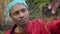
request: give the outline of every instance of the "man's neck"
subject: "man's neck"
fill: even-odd
[[[25,32],[26,34],[26,30],[27,24],[23,25],[20,25],[16,24],[17,26],[14,31],[16,33],[20,33]]]
[[[16,34],[16,33],[20,34],[24,33],[25,34],[27,32],[25,30],[19,27],[16,27],[15,31],[13,32]]]
[[[22,28],[24,30],[26,30],[27,24],[21,25],[17,24],[17,27]]]

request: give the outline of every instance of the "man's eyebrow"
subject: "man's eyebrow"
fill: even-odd
[[[22,8],[20,9],[19,10],[21,10],[26,9],[28,8]],[[13,11],[18,11],[18,10],[19,9],[16,10]]]
[[[21,8],[24,9],[28,9],[26,8]]]

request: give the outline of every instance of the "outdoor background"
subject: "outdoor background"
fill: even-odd
[[[30,15],[31,15],[30,18],[32,20],[39,18],[39,19],[43,19],[45,22],[46,24],[47,22],[48,21],[53,19],[58,15],[59,9],[58,12],[54,15],[53,15],[50,13],[52,12],[47,9],[47,5],[49,4],[50,0],[26,0],[27,3],[29,7]],[[0,34],[4,34],[4,32],[6,32],[10,27],[13,23],[12,19],[8,16],[6,9],[7,4],[13,0],[0,0]]]

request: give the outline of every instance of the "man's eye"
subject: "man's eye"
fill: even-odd
[[[19,11],[15,11],[14,15],[18,15],[19,13]]]
[[[25,9],[20,10],[23,12],[24,12],[27,10]]]

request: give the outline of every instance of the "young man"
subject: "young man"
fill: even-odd
[[[43,20],[38,19],[31,21],[29,19],[30,13],[29,15],[28,7],[25,1],[26,0],[15,0],[11,2],[10,2],[7,7],[8,12],[11,18],[13,19],[14,23],[14,25],[4,34],[49,34],[46,30],[42,21]]]

